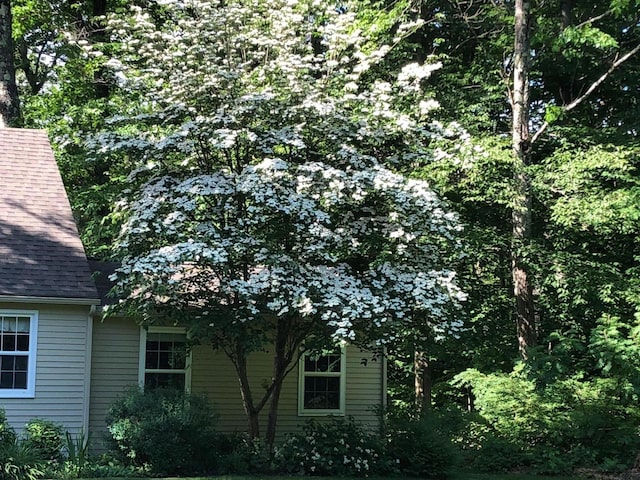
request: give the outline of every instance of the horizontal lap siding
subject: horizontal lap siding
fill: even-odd
[[[99,321],[94,322],[90,422],[90,428],[96,449],[100,451],[99,441],[105,431],[104,419],[109,404],[128,387],[137,384],[138,378],[139,346],[140,329],[132,320],[108,319],[103,323]],[[223,353],[214,351],[209,346],[197,346],[192,353],[191,389],[195,393],[205,393],[219,416],[219,431],[230,433],[247,431],[247,420],[244,411],[237,377],[234,366]],[[350,347],[347,351],[347,369],[346,414],[374,428],[378,428],[379,422],[372,409],[380,404],[383,397],[382,360],[373,361],[371,353]],[[296,366],[284,381],[280,401],[278,423],[278,440],[282,440],[286,434],[299,431],[304,423],[311,418],[323,419],[328,417],[298,416],[298,370]],[[251,355],[248,364],[250,380],[256,404],[264,392],[264,386],[270,381],[272,369],[272,352],[262,352]],[[261,435],[265,433],[268,404],[261,414]]]
[[[194,392],[206,393],[220,418],[219,427],[222,432],[247,432],[247,420],[243,409],[238,380],[233,366],[226,356],[207,347],[202,346],[195,349],[193,353],[192,388]],[[350,346],[347,351],[346,392],[346,414],[374,429],[379,428],[379,421],[374,411],[381,403],[383,398],[382,359],[372,360],[372,354]],[[296,366],[284,381],[278,410],[278,440],[282,440],[286,434],[300,431],[302,425],[311,418],[322,419],[327,417],[298,416],[298,369]],[[261,352],[251,355],[248,364],[254,402],[257,403],[264,392],[264,386],[271,379],[272,359],[270,352]],[[268,404],[261,414],[261,434],[265,433]]]
[[[102,451],[102,440],[106,430],[105,417],[108,409],[112,402],[128,388],[138,383],[139,352],[140,329],[132,319],[110,318],[103,321],[99,319],[94,321],[93,338],[89,427],[93,448],[97,451]]]
[[[11,424],[20,431],[31,418],[44,418],[61,424],[72,433],[77,433],[82,429],[84,417],[86,378],[87,325],[89,310],[88,306],[73,306],[0,304],[0,308],[15,310],[38,310],[37,352],[35,398],[29,399],[10,399],[0,398],[0,406],[4,409]]]
[[[347,374],[346,405],[346,415],[352,416],[372,429],[379,429],[379,417],[376,412],[381,406],[385,392],[383,392],[383,360],[381,356],[375,356],[370,352],[364,351],[350,346],[347,351]]]

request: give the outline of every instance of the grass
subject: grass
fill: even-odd
[[[541,476],[521,474],[483,474],[465,473],[461,472],[450,477],[450,480],[580,480],[580,477],[556,476]],[[336,477],[276,476],[263,476],[223,475],[212,477],[200,477],[187,479],[181,478],[177,478],[155,479],[158,480],[330,480],[356,480],[360,477],[345,477],[342,479]],[[367,480],[400,480],[402,477],[367,477]],[[142,480],[138,478],[136,479],[116,479],[119,480]]]

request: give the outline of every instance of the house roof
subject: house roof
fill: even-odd
[[[47,299],[72,299],[94,303],[98,296],[65,190],[46,132],[37,130],[0,128],[0,298],[5,300],[11,297],[35,297]]]
[[[94,280],[101,303],[104,306],[113,304],[117,302],[116,298],[110,295],[110,291],[116,282],[110,279],[120,265],[118,262],[108,262],[96,259],[89,258],[89,267],[91,271],[93,280]]]

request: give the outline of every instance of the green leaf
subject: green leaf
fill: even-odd
[[[554,105],[549,105],[546,107],[544,119],[548,124],[552,124],[556,122],[562,118],[565,110],[561,107]]]

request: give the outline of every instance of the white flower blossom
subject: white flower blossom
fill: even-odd
[[[395,173],[387,165],[404,167],[445,154],[428,147],[436,140],[455,135],[463,144],[468,137],[458,125],[430,121],[438,102],[425,99],[422,87],[439,63],[408,64],[395,81],[363,83],[360,76],[387,56],[389,45],[372,48],[363,32],[354,29],[356,2],[339,16],[330,2],[298,0],[268,0],[256,3],[231,0],[223,5],[194,0],[163,0],[164,20],[158,23],[141,7],[134,7],[132,22],[110,19],[110,36],[128,46],[121,57],[106,63],[121,74],[127,88],[146,99],[143,105],[112,120],[113,132],[94,136],[91,142],[96,152],[127,153],[135,164],[130,177],[132,189],[143,183],[134,196],[119,204],[125,219],[119,241],[124,261],[117,277],[118,287],[135,307],[152,313],[160,305],[181,312],[198,309],[208,329],[222,335],[256,327],[267,319],[293,319],[308,323],[310,330],[329,334],[335,344],[358,341],[370,334],[383,345],[413,328],[429,328],[444,335],[461,327],[450,311],[464,298],[442,253],[454,254],[459,222],[426,182]],[[310,39],[319,38],[324,48],[316,49]],[[405,34],[418,25],[404,25]],[[355,468],[367,469],[366,461]]]

